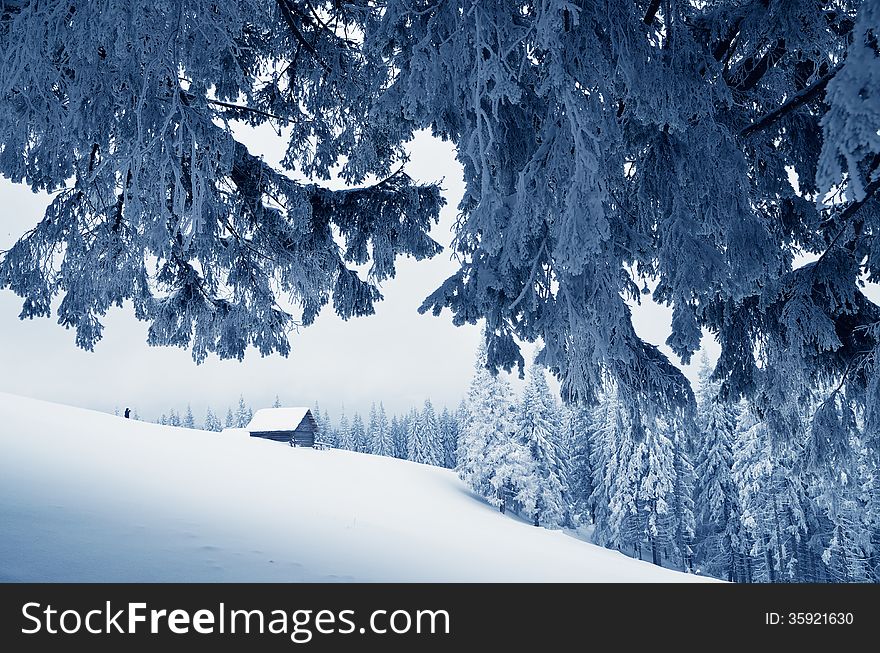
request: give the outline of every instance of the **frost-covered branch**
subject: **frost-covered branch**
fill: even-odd
[[[288,28],[300,45],[310,54],[314,57],[316,63],[328,73],[332,71],[330,65],[323,61],[321,56],[315,48],[313,44],[308,41],[302,32],[294,15],[298,11],[293,0],[275,0],[278,6]]]
[[[798,92],[776,109],[765,114],[744,129],[740,131],[740,136],[747,137],[774,124],[787,115],[800,107],[817,99],[837,73],[840,68],[836,68],[823,76],[811,85]]]
[[[60,324],[76,329],[78,345],[91,349],[102,336],[101,317],[112,307],[131,302],[137,317],[149,323],[149,343],[189,347],[198,362],[209,354],[240,359],[250,345],[264,354],[289,352],[288,332],[293,324],[309,325],[329,302],[342,317],[369,314],[381,296],[375,284],[394,275],[397,256],[428,257],[441,249],[427,234],[443,203],[436,186],[415,184],[400,169],[407,132],[390,133],[372,125],[366,89],[383,86],[390,72],[315,17],[332,14],[341,31],[366,18],[361,7],[294,0],[226,3],[220,12],[215,2],[57,5],[29,3],[0,21],[0,36],[8,46],[0,54],[0,134],[3,140],[0,173],[15,181],[26,181],[36,190],[67,189],[56,196],[43,221],[0,258],[0,284],[23,297],[22,318],[50,314],[56,301]],[[261,160],[234,139],[226,122],[231,115],[254,125],[274,119],[292,131],[285,165],[325,179],[339,162],[351,189],[334,192],[315,183],[299,184]],[[347,265],[372,262],[371,280],[363,280]],[[313,56],[293,63],[298,46]],[[282,9],[291,24],[279,28]],[[384,181],[366,186],[370,176]]]

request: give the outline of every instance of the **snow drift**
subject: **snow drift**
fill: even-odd
[[[343,451],[293,448],[274,442],[150,424],[0,393],[0,581],[696,581],[695,577],[663,569],[584,542],[563,532],[540,529],[500,513],[471,494],[452,472],[415,463]]]

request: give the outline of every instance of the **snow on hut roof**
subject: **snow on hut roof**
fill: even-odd
[[[306,407],[287,407],[285,408],[267,408],[257,410],[248,424],[246,429],[251,432],[290,431],[297,428],[310,409]]]

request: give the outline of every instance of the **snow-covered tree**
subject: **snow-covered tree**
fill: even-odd
[[[394,415],[391,420],[390,429],[391,437],[393,444],[393,456],[400,459],[408,459],[407,441],[408,439],[408,427],[405,419]]]
[[[231,407],[229,407],[226,415],[224,424],[225,428],[234,428],[236,425],[236,421],[235,416]]]
[[[428,398],[424,404],[422,411],[418,412],[409,424],[408,451],[410,460],[428,465],[443,466],[444,455],[439,423],[432,404]]]
[[[767,423],[761,420],[749,406],[743,405],[739,414],[734,453],[733,475],[739,489],[743,523],[752,545],[748,571],[751,582],[790,582],[799,579],[798,552],[806,538],[808,525],[805,510],[806,497],[803,479],[795,469],[798,451],[787,442],[774,437]]]
[[[245,402],[242,394],[240,396],[235,416],[235,426],[238,428],[245,428],[248,424],[253,416],[253,411]]]
[[[595,527],[593,533],[594,542],[604,546],[615,546],[619,549],[629,546],[637,547],[636,537],[626,537],[635,529],[629,524],[637,519],[638,513],[637,497],[641,465],[635,458],[635,446],[625,412],[620,402],[618,393],[612,388],[602,399],[594,412],[591,445],[591,465],[594,477],[592,494],[589,501],[593,510]]]
[[[380,402],[375,413],[375,419],[371,418],[371,423],[372,427],[370,436],[372,453],[383,456],[394,456],[394,446],[392,429],[389,425],[386,413],[382,402]]]
[[[165,413],[162,413],[157,423],[161,425],[168,425],[168,419]]]
[[[377,410],[375,402],[372,402],[371,405],[367,424],[366,425],[366,440],[368,444],[367,449],[367,453],[374,453],[374,448],[373,444],[374,440],[374,435],[378,427],[377,421],[378,419]]]
[[[465,415],[460,429],[457,462],[457,471],[461,479],[479,495],[505,511],[514,491],[510,486],[511,477],[520,476],[525,460],[522,453],[528,454],[524,447],[518,447],[515,440],[516,422],[515,407],[509,383],[499,374],[494,374],[487,369],[487,355],[485,346],[481,346],[477,354],[473,376],[465,400]]]
[[[533,479],[536,495],[536,503],[532,517],[536,524],[557,527],[565,523],[568,517],[567,476],[567,453],[564,448],[562,428],[557,407],[550,393],[542,366],[532,365],[529,380],[524,390],[517,417],[516,438],[531,453]]]
[[[363,453],[368,451],[369,447],[366,429],[363,419],[360,414],[356,412],[352,419],[349,444],[350,444],[350,450]]]
[[[694,494],[695,472],[689,451],[689,440],[686,432],[694,430],[690,416],[684,416],[686,426],[679,421],[673,421],[669,435],[672,441],[673,473],[674,477],[672,494],[670,500],[673,525],[672,540],[672,547],[668,554],[676,560],[680,568],[688,572],[694,571],[694,548],[696,523],[694,511]]]
[[[192,410],[191,405],[187,404],[186,410],[182,419],[181,424],[184,428],[195,429],[195,419]]]
[[[320,427],[323,441],[333,448],[339,446],[338,441],[338,434],[332,426],[328,412],[325,409]],[[316,412],[319,410],[316,402]]]
[[[593,467],[594,462],[593,449],[596,446],[592,410],[583,406],[563,407],[563,427],[569,453],[568,462],[568,475],[567,492],[571,505],[572,521],[577,524],[596,524],[596,512],[594,492],[596,479]]]
[[[709,574],[725,578],[730,581],[747,582],[745,559],[748,554],[747,538],[743,530],[739,490],[733,476],[733,468],[737,409],[719,396],[720,383],[712,382],[708,359],[704,356],[701,362],[697,394],[698,404],[695,475],[696,482],[694,499],[698,556],[700,566]]]
[[[636,446],[636,452],[633,460],[639,461],[641,468],[633,466],[634,474],[638,479],[638,526],[642,531],[639,542],[646,541],[650,549],[653,563],[659,566],[662,562],[662,548],[672,546],[675,527],[670,503],[673,495],[675,480],[673,445],[668,426],[664,421],[644,429],[644,436]]]
[[[204,430],[208,431],[217,432],[222,431],[222,426],[218,416],[213,411],[208,405],[204,422]]]
[[[181,420],[179,415],[176,410],[172,408],[169,412],[168,419],[168,424],[172,426],[181,426]]]
[[[275,397],[274,401],[272,405],[273,408],[278,408],[282,407],[282,403],[281,403],[279,395],[276,394]]]
[[[864,446],[865,435],[859,427],[859,422],[851,412],[851,420],[842,421],[837,418],[852,408],[832,406],[834,401],[840,401],[841,397],[832,397],[820,405],[808,431],[803,453],[804,480],[811,503],[806,509],[818,511],[819,515],[808,523],[818,534],[823,546],[819,556],[831,582],[868,582],[877,580],[872,564],[877,543],[872,537],[872,527],[876,519],[871,493],[874,476],[878,473],[872,448]],[[810,577],[799,579],[815,583],[817,561],[811,556],[816,552],[808,548],[805,556],[802,550],[798,556],[808,558],[805,571]]]
[[[443,456],[441,463],[444,467],[451,469],[455,469],[458,443],[459,423],[456,415],[445,407],[439,417],[440,438],[442,446]]]
[[[345,412],[344,406],[343,406],[337,430],[337,443],[340,448],[355,451],[357,450],[357,442],[354,440],[351,426]]]

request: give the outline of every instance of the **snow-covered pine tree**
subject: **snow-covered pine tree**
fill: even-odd
[[[880,474],[876,473],[880,466],[876,464],[880,451],[875,449],[876,438],[866,434],[866,457],[872,464],[866,468],[865,472],[868,478],[863,487],[863,497],[865,508],[865,516],[864,520],[867,527],[868,543],[871,555],[868,565],[872,581],[880,584]]]
[[[375,453],[374,448],[375,435],[378,428],[377,419],[378,421],[377,408],[375,402],[371,403],[370,411],[366,428],[366,440],[368,444],[367,449],[367,453]]]
[[[375,424],[371,439],[372,453],[383,456],[394,456],[393,425],[389,426],[388,419],[382,402],[380,402],[376,413]]]
[[[458,443],[459,424],[456,416],[445,407],[444,408],[439,418],[440,435],[443,453],[442,466],[450,469],[454,469],[456,465],[456,458]]]
[[[459,443],[456,469],[461,479],[479,495],[503,510],[507,508],[513,493],[508,483],[517,467],[513,462],[521,462],[522,458],[514,453],[522,453],[525,448],[515,446],[515,409],[510,384],[499,374],[493,374],[487,368],[487,356],[485,344],[481,344],[476,357],[473,376],[464,403],[465,411],[459,435]]]
[[[276,394],[272,406],[274,408],[278,408],[282,407],[282,402],[281,404],[280,398],[278,394]]]
[[[674,415],[655,414],[647,417],[636,411],[623,409],[617,388],[612,387],[608,392],[595,418],[595,439],[592,445],[594,479],[593,502],[596,515],[595,542],[614,547],[641,559],[646,553],[657,566],[669,558],[684,569],[689,566],[693,533],[693,512],[689,494],[692,490],[692,470],[683,445],[677,445],[678,435]]]
[[[235,426],[238,428],[245,428],[250,421],[253,415],[252,409],[246,404],[242,394],[240,396],[235,416]]]
[[[344,406],[343,406],[338,426],[337,434],[338,447],[344,449],[351,451],[356,451],[356,442],[353,438],[352,429],[348,419],[346,415]]]
[[[324,421],[319,408],[318,402],[316,401],[311,411],[313,419],[314,419],[316,428],[314,436],[316,442],[326,442],[325,436],[326,430]]]
[[[813,524],[822,541],[821,557],[831,582],[869,582],[875,580],[871,562],[875,554],[871,530],[872,518],[869,492],[874,476],[879,472],[872,459],[871,449],[862,444],[864,437],[852,408],[829,405],[844,400],[835,390],[819,407],[808,432],[803,454],[807,491],[812,501],[810,508],[815,508],[820,514]],[[813,572],[816,561],[811,558],[812,550],[808,549],[798,555],[808,558],[807,573]],[[850,412],[850,419],[842,421],[837,416]],[[815,583],[816,577],[802,579]]]
[[[593,450],[596,437],[593,426],[592,411],[587,407],[575,405],[564,407],[563,426],[568,442],[567,447],[569,451],[567,493],[571,504],[570,510],[574,524],[588,525],[596,523],[596,510],[594,493],[596,478],[593,468],[594,461]]]
[[[698,405],[697,422],[694,507],[696,520],[696,550],[697,564],[704,573],[737,582],[748,582],[746,561],[749,549],[743,527],[739,491],[732,472],[733,468],[737,409],[719,396],[720,384],[712,381],[708,358],[704,355],[701,361],[697,394]]]
[[[408,427],[404,418],[393,415],[390,426],[391,437],[393,444],[393,456],[399,459],[408,459],[408,451],[407,447],[408,439]]]
[[[623,535],[625,523],[636,518],[637,513],[636,498],[638,494],[637,479],[631,479],[628,475],[627,461],[634,458],[634,445],[617,391],[612,387],[602,397],[592,416],[591,465],[594,477],[592,494],[590,500],[594,516],[593,541],[603,546],[622,549],[628,546],[636,546],[635,542],[625,541]]]
[[[236,425],[236,420],[233,411],[232,407],[229,407],[226,416],[224,424],[224,428],[234,428]]]
[[[351,450],[363,453],[369,452],[368,438],[363,419],[360,414],[356,412],[352,419],[350,434],[350,440]]]
[[[797,563],[798,549],[807,534],[807,521],[805,513],[805,490],[801,476],[794,470],[798,452],[789,443],[773,437],[766,422],[760,420],[746,403],[740,409],[734,452],[733,475],[739,489],[743,523],[752,544],[748,573],[751,582],[791,582],[800,579]]]
[[[335,446],[335,444],[332,432],[332,427],[329,421],[329,416],[321,413],[317,400],[311,412],[316,424],[316,430],[314,436],[316,442],[325,444],[329,446]]]
[[[652,561],[655,565],[661,565],[663,557],[662,552],[674,545],[675,526],[671,506],[675,482],[674,444],[670,436],[672,429],[665,420],[659,419],[655,423],[647,425],[644,436],[636,446],[636,460],[640,460],[643,466],[637,473],[640,478],[638,488],[638,505],[640,509],[640,526],[643,530],[642,537],[651,553]]]
[[[423,409],[415,415],[410,426],[408,447],[409,457],[412,461],[430,465],[441,466],[444,458],[439,423],[432,404],[428,398],[424,404]]]
[[[567,474],[565,453],[562,448],[562,433],[556,405],[550,393],[542,367],[533,363],[530,371],[529,380],[524,390],[517,417],[516,436],[520,444],[526,447],[531,455],[536,495],[535,512],[530,516],[536,525],[559,527],[568,520]]]
[[[168,424],[172,426],[181,426],[181,421],[180,417],[177,412],[173,407],[169,412],[168,419]]]
[[[184,428],[195,429],[195,421],[191,406],[188,402],[184,415],[182,419],[181,424]]]
[[[691,441],[688,435],[694,431],[692,415],[684,415],[677,419],[673,419],[672,428],[669,434],[673,448],[674,484],[670,501],[673,521],[673,544],[672,553],[676,556],[680,568],[689,573],[693,571],[695,534],[694,495],[695,472],[689,451]]]
[[[165,413],[162,413],[158,421],[158,424],[163,425],[167,425],[168,423],[168,419]]]
[[[332,426],[328,412],[326,409],[323,414],[321,425],[323,441],[332,447],[338,447],[338,433]],[[316,403],[316,412],[318,408]]]
[[[408,413],[403,418],[403,424],[406,430],[406,444],[405,448],[407,453],[407,460],[414,460],[415,456],[414,432],[418,419],[418,410],[413,406]]]
[[[219,419],[210,406],[208,405],[204,422],[204,430],[214,432],[218,432],[222,430],[222,426]]]

